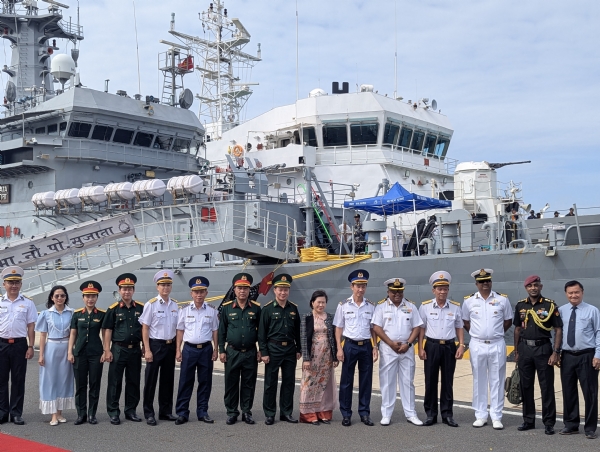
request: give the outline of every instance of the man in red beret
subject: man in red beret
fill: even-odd
[[[545,434],[550,435],[554,434],[554,425],[556,421],[556,407],[554,387],[554,366],[559,360],[562,337],[562,329],[563,323],[557,307],[554,301],[543,297],[541,291],[543,286],[538,275],[530,275],[524,282],[524,287],[528,294],[527,298],[519,301],[516,306],[513,322],[514,329],[515,360],[518,364],[522,396],[523,423],[518,427],[519,432],[535,428],[536,414],[534,396],[534,384],[536,371],[539,380],[542,402],[542,418],[545,428]],[[551,342],[551,331],[554,327],[555,332],[554,347]]]

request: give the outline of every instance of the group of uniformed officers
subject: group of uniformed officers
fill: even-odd
[[[535,428],[534,380],[537,372],[542,398],[542,418],[546,434],[554,434],[556,411],[553,365],[560,365],[564,405],[564,435],[578,433],[580,420],[577,382],[582,386],[585,403],[585,436],[596,439],[598,412],[598,371],[600,367],[600,311],[583,301],[583,285],[575,280],[564,285],[568,304],[558,307],[555,302],[542,296],[542,281],[535,274],[523,281],[528,297],[518,302],[513,312],[508,297],[492,290],[492,268],[473,271],[477,291],[460,303],[448,299],[451,277],[447,271],[436,271],[429,279],[434,297],[418,306],[404,297],[406,282],[402,277],[386,280],[387,297],[375,305],[365,297],[369,276],[366,270],[354,270],[348,278],[352,295],[338,304],[333,322],[338,361],[343,362],[338,396],[343,426],[351,426],[354,375],[358,363],[358,412],[362,423],[371,427],[370,406],[374,362],[379,359],[382,425],[390,425],[398,386],[407,422],[428,427],[436,423],[439,412],[443,423],[457,428],[453,415],[453,378],[457,360],[462,358],[466,348],[463,330],[467,330],[473,378],[474,428],[486,426],[489,414],[494,429],[503,429],[504,383],[506,372],[506,331],[514,324],[515,355],[520,375],[524,421],[517,429],[523,431]],[[208,412],[214,363],[218,358],[225,366],[225,403],[228,426],[236,423],[240,414],[246,424],[254,424],[252,410],[259,362],[265,364],[263,408],[266,425],[273,425],[277,408],[278,377],[281,369],[280,421],[298,423],[292,414],[296,364],[302,356],[298,307],[288,299],[293,277],[282,273],[272,279],[275,298],[261,308],[259,303],[248,298],[253,279],[249,273],[238,273],[232,281],[235,298],[221,306],[220,311],[206,302],[209,280],[201,275],[189,280],[192,301],[180,306],[170,297],[174,274],[169,270],[161,270],[153,277],[159,295],[143,304],[133,299],[137,277],[127,272],[116,279],[121,300],[104,311],[91,306],[74,311],[72,325],[84,324],[83,332],[70,341],[69,360],[75,363],[77,424],[95,421],[103,362],[109,362],[106,402],[111,424],[121,423],[119,403],[125,373],[125,419],[141,422],[135,411],[139,403],[142,355],[146,362],[142,412],[148,425],[158,424],[153,402],[158,384],[158,420],[174,421],[177,426],[189,422],[189,403],[198,378],[196,418],[204,423],[214,423]],[[34,329],[37,314],[34,304],[20,292],[23,269],[9,266],[1,273],[6,294],[0,297],[0,423],[11,421],[21,426],[25,384],[26,360],[33,357]],[[424,361],[425,391],[424,401],[425,421],[420,420],[415,409],[415,353],[411,348],[415,343],[418,356]],[[101,291],[99,283],[88,280],[80,286],[86,303]],[[175,362],[181,363],[175,411],[173,405]],[[86,398],[89,374],[89,408]],[[8,389],[9,375],[12,382],[10,398]]]

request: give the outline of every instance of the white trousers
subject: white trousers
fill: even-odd
[[[484,343],[472,338],[469,345],[470,357],[473,379],[473,400],[472,404],[477,419],[488,419],[488,389],[489,387],[490,413],[491,420],[501,420],[504,406],[504,383],[506,375],[506,345],[504,339],[500,339],[490,344]]]
[[[408,351],[402,355],[395,352],[386,344],[381,341],[380,346],[379,373],[380,387],[382,398],[381,409],[382,417],[392,417],[395,405],[398,386],[405,415],[407,418],[417,416],[415,409],[415,388],[414,384],[415,366],[415,355],[414,348],[410,347]]]

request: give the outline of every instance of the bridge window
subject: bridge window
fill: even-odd
[[[434,149],[437,139],[437,135],[427,134],[427,137],[426,137],[424,146],[422,151],[423,155],[433,155],[434,153]]]
[[[347,130],[346,125],[336,125],[333,124],[329,125],[323,125],[323,141],[325,147],[332,146],[348,146],[348,141]]]
[[[364,145],[375,144],[377,143],[378,127],[379,127],[378,123],[363,123],[359,124],[350,124],[351,140],[351,145]]]
[[[121,129],[116,129],[115,133],[114,134],[113,141],[117,143],[128,144],[130,144],[133,137],[134,132],[133,130]]]
[[[423,145],[425,134],[424,132],[420,131],[415,131],[413,135],[413,136],[410,148],[414,151],[421,151]]]
[[[163,136],[157,136],[153,146],[154,150],[155,149],[169,150],[171,146],[172,140],[173,142],[173,137]]]
[[[146,147],[150,147],[152,140],[154,136],[153,134],[141,132],[138,132],[135,137],[134,142],[133,144],[137,146]]]
[[[52,124],[47,126],[49,127],[47,128],[49,136],[50,135],[57,135],[58,133],[58,125],[56,124]]]
[[[62,138],[63,136],[64,138],[67,127],[67,122],[61,122],[59,125],[59,133]],[[91,125],[90,123],[90,127],[91,129]],[[89,131],[88,132],[89,134]]]
[[[96,125],[92,133],[91,139],[103,141],[110,141],[114,128],[112,127],[100,125]]]
[[[387,122],[384,129],[383,144],[394,145],[397,143],[400,130],[400,126]]]
[[[35,129],[35,133],[38,134],[45,134],[46,132],[46,128],[45,126],[43,127],[39,127]]]
[[[440,137],[435,147],[435,156],[439,157],[441,159],[445,158],[449,145],[449,138],[445,137]]]
[[[308,146],[316,147],[318,146],[317,141],[315,129],[314,127],[305,127],[301,130],[303,130],[303,143]]]
[[[190,148],[191,141],[190,139],[182,138],[175,138],[173,146],[173,151],[176,152],[188,153]]]
[[[409,148],[409,146],[411,141],[413,130],[408,128],[404,127],[403,126],[400,136],[399,142],[398,144],[400,147]]]
[[[69,137],[80,138],[88,138],[90,132],[93,124],[76,122],[72,122],[70,125],[68,135]]]

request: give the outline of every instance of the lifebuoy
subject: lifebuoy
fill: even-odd
[[[235,158],[240,157],[243,155],[243,151],[244,151],[242,146],[238,144],[239,145],[235,145],[233,149],[233,154]]]

